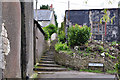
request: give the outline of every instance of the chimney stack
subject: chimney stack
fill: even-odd
[[[51,4],[50,9],[51,10],[53,10],[53,4]]]

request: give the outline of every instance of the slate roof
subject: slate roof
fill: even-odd
[[[37,19],[40,21],[50,21],[52,17],[53,11],[49,10],[44,10],[38,9],[37,12]],[[34,10],[34,18],[36,21],[36,10]]]

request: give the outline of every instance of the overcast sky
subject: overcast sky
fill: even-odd
[[[118,8],[118,1],[120,0],[73,0],[69,0],[70,2],[70,8],[71,10],[75,9],[79,10],[78,9],[80,10],[81,9],[94,9],[109,8]],[[37,8],[39,9],[41,5],[48,5],[46,4],[50,5],[53,4],[53,9],[54,7],[55,13],[56,13],[58,18],[57,19],[57,20],[59,24],[60,27],[60,24],[63,20],[65,14],[65,10],[68,10],[68,0],[42,0],[38,0],[38,4]],[[34,0],[34,9],[35,7],[35,1],[37,0]],[[110,1],[112,2],[112,4],[109,2]],[[86,1],[87,1],[87,5],[86,2]]]

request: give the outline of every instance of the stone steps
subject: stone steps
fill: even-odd
[[[36,66],[48,67],[62,67],[60,65],[54,64],[40,64]]]
[[[42,64],[40,63],[47,64],[55,64],[55,62],[53,61],[41,61],[38,63]]]
[[[67,69],[65,68],[51,67],[41,67],[39,68],[34,68],[34,71],[67,71]]]
[[[43,56],[40,58],[55,58],[52,56]]]
[[[44,56],[42,56],[40,61],[36,68],[34,68],[35,73],[36,72],[40,72],[38,73],[43,72],[52,72],[63,71],[67,71],[67,69],[65,68],[63,68],[59,65],[55,64],[54,60],[54,56],[53,53],[48,53],[48,52],[44,54],[42,55]]]
[[[46,58],[41,58],[42,61],[54,61],[54,59]]]

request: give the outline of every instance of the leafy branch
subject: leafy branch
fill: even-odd
[[[108,15],[107,9],[104,9],[104,14],[102,18],[101,17],[100,22],[102,25],[102,21],[106,22],[106,23],[110,21],[111,21],[111,24],[113,24],[113,20],[115,20],[115,16],[114,16],[110,19]]]

